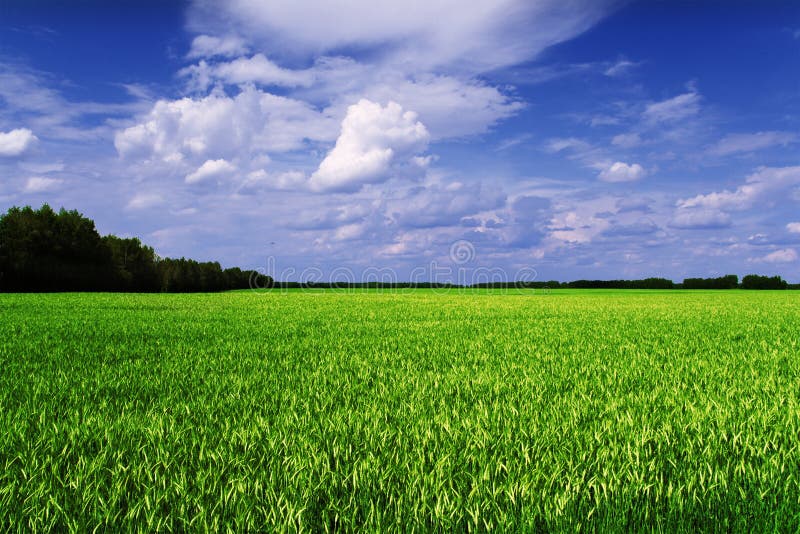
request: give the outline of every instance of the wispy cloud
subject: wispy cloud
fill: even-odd
[[[630,61],[625,59],[620,59],[611,65],[603,72],[606,76],[613,77],[621,76],[626,74],[639,65],[639,63]]]
[[[42,177],[31,177],[27,179],[24,187],[23,192],[29,194],[42,193],[55,190],[62,185],[63,180],[54,178]]]
[[[700,107],[701,96],[696,92],[692,91],[665,100],[648,104],[643,114],[644,119],[649,122],[658,123],[664,123],[673,122],[688,118],[698,114]]]
[[[754,258],[750,258],[750,261],[761,263],[790,263],[798,261],[798,254],[795,249],[789,248],[776,250],[762,257]]]
[[[739,133],[727,135],[707,150],[709,153],[716,156],[724,156],[739,153],[747,153],[775,146],[786,146],[797,141],[798,138],[796,134],[789,132],[769,131],[746,134]]]

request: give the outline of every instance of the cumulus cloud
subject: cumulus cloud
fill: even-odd
[[[230,175],[236,171],[236,167],[224,159],[218,159],[216,160],[208,160],[197,169],[185,177],[185,183],[190,184],[196,184],[216,179],[223,178]]]
[[[646,121],[655,123],[679,121],[698,114],[700,109],[700,103],[701,97],[697,92],[691,91],[663,101],[652,103],[646,106],[643,116]]]
[[[398,103],[390,102],[384,107],[378,103],[364,99],[349,107],[341,126],[341,132],[333,148],[310,178],[311,189],[319,191],[353,191],[368,183],[380,182],[389,178],[392,170],[396,165],[408,164],[413,157],[427,148],[430,136],[425,126],[417,120],[416,113],[404,110]]]
[[[40,177],[29,177],[23,189],[23,193],[33,194],[53,191],[63,184],[63,180],[54,178]]]
[[[788,231],[791,233],[796,233],[800,234],[800,222],[791,222],[786,225],[787,232]]]
[[[599,178],[603,181],[610,182],[629,182],[639,180],[647,174],[645,170],[640,164],[627,164],[623,162],[615,162],[599,174]]]
[[[207,35],[199,35],[193,39],[190,50],[187,57],[191,59],[204,57],[209,58],[217,56],[228,57],[233,57],[247,53],[249,49],[246,45],[244,39],[234,36],[227,36],[219,37]]]
[[[158,101],[140,123],[118,132],[114,141],[117,151],[124,157],[148,159],[154,157],[167,161],[180,161],[186,158],[231,158],[240,153],[284,152],[301,148],[305,140],[328,141],[336,138],[336,121],[327,113],[318,111],[308,103],[248,87],[234,97],[215,93],[199,99],[185,98],[173,101],[164,100]]]
[[[13,157],[21,155],[29,149],[37,140],[37,138],[32,131],[26,128],[20,128],[5,132],[0,132],[0,157]]]
[[[794,134],[789,132],[769,131],[747,134],[731,134],[726,136],[708,150],[710,154],[718,156],[724,156],[739,153],[744,153],[751,152],[775,146],[785,146],[796,141],[798,137]]]

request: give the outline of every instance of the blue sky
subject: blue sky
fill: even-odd
[[[416,0],[394,1],[253,0],[165,2],[5,1],[0,8],[0,209],[26,204],[73,208],[96,220],[99,232],[140,237],[161,255],[220,261],[225,266],[268,269],[283,278],[362,276],[365,269],[395,269],[398,279],[488,276],[552,279],[716,276],[732,273],[778,274],[800,282],[800,5],[795,2],[650,2],[523,0]]]

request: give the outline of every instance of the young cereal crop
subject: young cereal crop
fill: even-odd
[[[554,291],[550,294],[415,290],[380,293],[323,291],[169,295],[92,294],[0,295],[0,531],[183,530],[402,531],[461,530],[547,531],[558,530],[797,530],[800,515],[800,300],[791,292]]]

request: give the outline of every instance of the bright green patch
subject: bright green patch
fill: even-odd
[[[794,530],[800,522],[800,298],[794,292],[697,292],[555,291],[548,293],[411,291],[395,292],[248,292],[208,295],[0,295],[0,530],[58,529],[245,530],[299,529],[452,530],[498,528],[506,530],[638,529],[643,526],[675,530]]]

